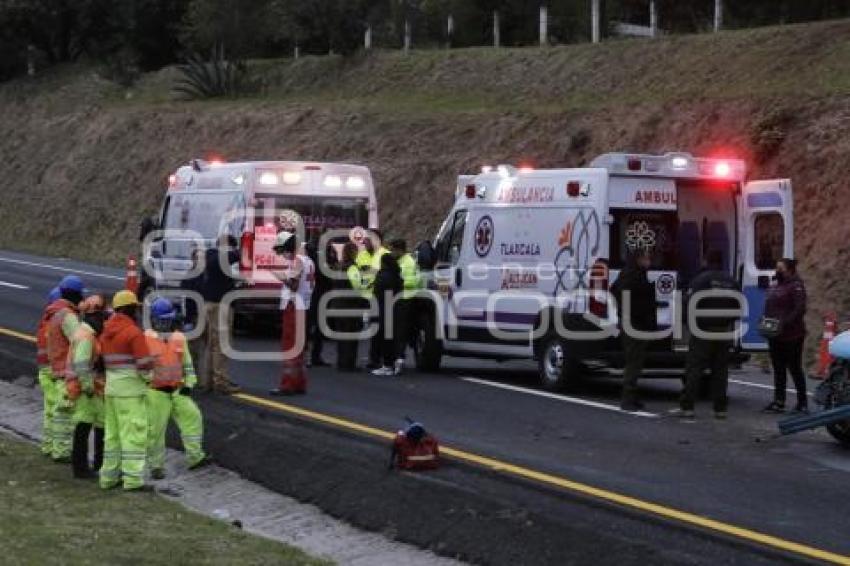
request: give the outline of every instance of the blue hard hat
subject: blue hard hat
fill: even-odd
[[[63,277],[58,286],[61,291],[71,291],[81,293],[83,293],[85,289],[85,286],[81,278],[75,275],[70,275]]]
[[[47,297],[48,304],[56,301],[61,298],[61,292],[59,286],[52,288]]]
[[[152,318],[162,320],[167,320],[174,319],[176,315],[176,310],[171,301],[160,297],[153,302],[150,310]]]

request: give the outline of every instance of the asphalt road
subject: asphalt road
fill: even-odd
[[[384,473],[385,444],[352,432],[307,421],[238,399],[204,398],[209,441],[225,463],[270,486],[316,504],[367,528],[384,531],[445,553],[487,563],[695,563],[755,564],[802,560],[798,553],[783,553],[733,532],[738,527],[841,555],[850,555],[850,534],[848,530],[850,455],[821,430],[773,440],[777,419],[757,412],[770,398],[769,377],[753,367],[732,373],[729,420],[714,421],[708,404],[699,405],[696,423],[683,423],[661,416],[676,404],[678,379],[646,379],[641,383],[648,412],[635,416],[616,410],[619,387],[616,377],[593,377],[575,394],[554,396],[536,389],[534,365],[519,362],[497,363],[448,358],[443,373],[430,375],[411,372],[397,378],[380,378],[365,374],[341,374],[325,367],[310,370],[310,394],[283,403],[387,431],[398,429],[407,415],[423,422],[447,446],[555,478],[568,480],[720,522],[733,530],[719,536],[714,528],[696,528],[641,507],[614,504],[542,481],[520,479],[509,471],[482,470],[451,458],[448,467],[426,477]],[[82,274],[90,288],[108,291],[122,286],[123,272],[71,261],[4,252],[0,254],[0,328],[31,335],[48,290],[66,273]],[[261,398],[277,383],[278,364],[269,362],[231,362],[232,376],[248,394]],[[17,337],[0,335],[0,351],[8,375],[28,354]],[[255,350],[275,345],[277,339],[256,336],[236,340],[240,349]],[[466,521],[447,511],[449,505],[465,516]],[[414,510],[430,510],[424,517]]]

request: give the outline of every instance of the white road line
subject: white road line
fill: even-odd
[[[564,395],[517,386],[470,377],[459,377],[464,381],[497,388],[534,395],[554,400],[622,413],[623,414],[648,418],[656,418],[660,416],[658,414],[642,411],[632,412],[624,411],[617,406]]]
[[[730,383],[751,387],[773,391],[774,387],[772,385],[768,385],[738,380],[733,379],[729,379]],[[796,390],[792,388],[786,388],[786,391],[790,393],[796,393]],[[812,396],[812,392],[807,392],[807,396]]]
[[[94,272],[75,269],[69,266],[57,266],[8,258],[0,257],[0,261],[5,262],[47,269],[69,273],[98,277],[107,279],[123,281],[124,277]]]
[[[9,287],[9,288],[26,290],[30,288],[27,286],[12,283],[3,281],[0,281],[0,286],[5,287]]]

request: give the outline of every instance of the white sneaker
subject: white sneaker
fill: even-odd
[[[386,366],[381,367],[376,369],[372,371],[372,375],[379,376],[390,376],[394,375],[394,369]]]
[[[403,358],[399,358],[395,360],[394,365],[394,375],[398,375],[402,373],[404,369],[405,360]]]

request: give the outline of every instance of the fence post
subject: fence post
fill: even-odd
[[[447,45],[449,48],[452,47],[452,43],[454,31],[454,19],[452,14],[449,14],[447,18],[447,25],[446,29],[447,33]]]
[[[591,9],[591,29],[592,43],[600,43],[600,0],[592,0]]]
[[[364,46],[365,50],[370,50],[372,47],[372,27],[370,23],[366,28],[364,35]]]
[[[652,38],[657,37],[658,29],[658,18],[657,5],[656,0],[650,0],[650,6],[649,4],[650,14],[650,34]]]
[[[36,72],[35,61],[35,47],[31,44],[27,44],[27,76],[31,77],[35,76]]]
[[[540,6],[539,17],[539,42],[542,47],[548,44],[548,9],[545,4]]]
[[[715,0],[714,21],[714,32],[717,32],[721,30],[723,25],[723,0]]]
[[[406,53],[410,51],[411,45],[411,26],[409,20],[405,20],[404,27],[404,52]]]
[[[496,48],[500,47],[500,35],[499,14],[498,10],[493,10],[493,44]]]

